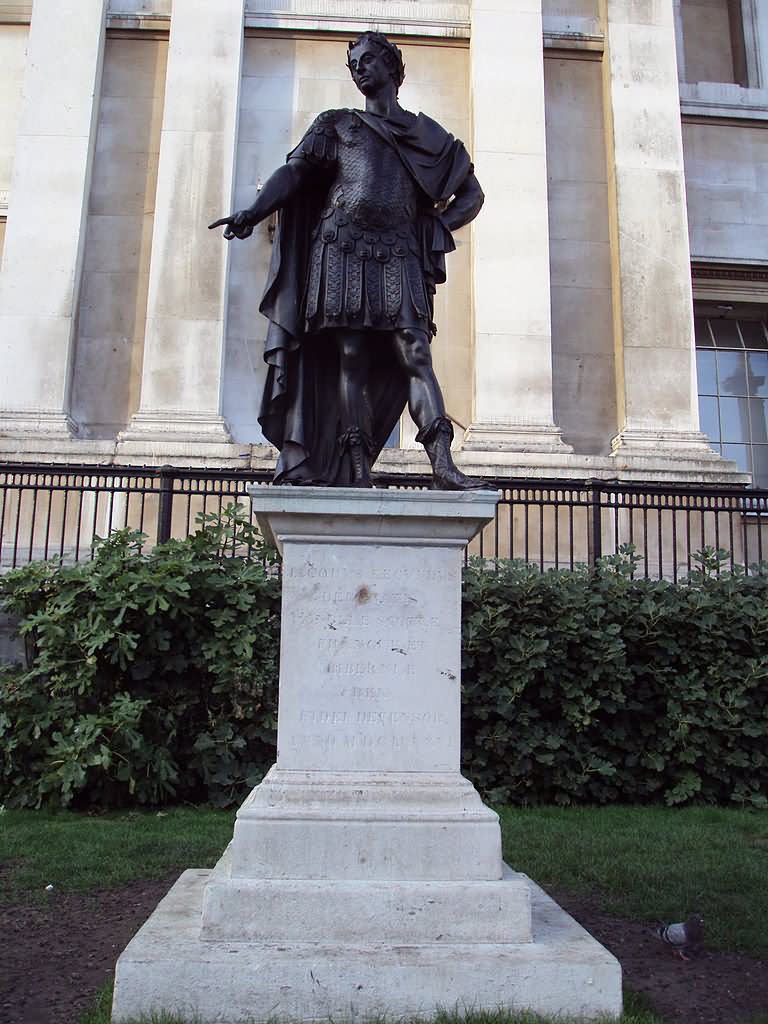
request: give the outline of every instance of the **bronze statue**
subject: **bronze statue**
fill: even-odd
[[[251,207],[210,224],[211,228],[225,225],[224,238],[249,238],[256,224],[280,210],[268,282],[260,308],[270,322],[265,351],[268,373],[259,417],[265,436],[280,450],[275,483],[371,487],[370,469],[407,404],[432,465],[434,488],[461,490],[484,486],[457,470],[450,451],[453,430],[432,365],[430,341],[436,330],[432,319],[435,287],[445,281],[445,254],[455,248],[451,232],[475,218],[485,200],[465,146],[429,117],[403,110],[396,99],[406,71],[400,50],[380,33],[366,32],[348,47],[348,69],[365,100],[365,110],[328,110],[318,116],[283,166],[270,176]]]

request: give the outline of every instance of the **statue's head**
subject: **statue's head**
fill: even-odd
[[[355,40],[349,43],[347,53],[347,65],[355,83],[362,92],[367,92],[358,79],[360,70],[359,65],[365,54],[373,54],[382,61],[390,78],[394,83],[396,92],[402,84],[405,77],[405,66],[400,49],[382,34],[374,31],[366,31]]]

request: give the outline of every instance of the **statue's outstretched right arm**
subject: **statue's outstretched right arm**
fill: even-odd
[[[209,225],[210,230],[224,225],[224,238],[231,239],[236,237],[242,239],[248,238],[252,233],[253,227],[272,213],[286,205],[301,189],[308,175],[312,174],[312,166],[305,160],[291,159],[272,174],[260,190],[254,203],[248,208],[219,219]]]

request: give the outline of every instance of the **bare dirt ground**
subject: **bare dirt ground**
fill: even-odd
[[[176,878],[175,874],[161,881],[138,882],[112,889],[76,894],[49,893],[43,905],[20,900],[0,906],[0,1021],[4,1024],[76,1024],[101,986],[111,978],[118,955]],[[735,954],[705,950],[689,962],[681,961],[670,949],[655,940],[647,923],[618,920],[603,913],[595,902],[555,891],[552,895],[621,961],[626,986],[645,995],[659,1016],[670,1024],[743,1024],[768,1011],[768,962]]]

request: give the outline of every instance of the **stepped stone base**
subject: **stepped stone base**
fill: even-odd
[[[201,916],[204,891],[212,872],[192,869],[185,872],[121,955],[116,972],[113,1012],[114,1023],[161,1010],[208,1024],[258,1024],[265,1021],[362,1020],[384,1013],[390,1018],[432,1016],[438,1008],[529,1009],[542,1014],[585,1017],[618,1016],[621,1012],[621,972],[617,960],[524,875],[505,873],[505,877],[527,890],[532,906],[533,942],[471,942],[437,941],[412,943],[313,941],[211,941],[201,938]],[[343,897],[335,904],[339,918],[348,914]]]
[[[440,1008],[519,1008],[591,1018],[621,1013],[621,972],[618,962],[526,878],[503,865],[499,819],[460,772],[461,568],[463,547],[493,515],[498,494],[356,490],[343,488],[255,487],[250,494],[264,534],[274,539],[283,557],[281,647],[277,762],[239,809],[231,842],[214,870],[185,873],[117,962],[113,1014],[114,1024],[155,1011],[167,1011],[199,1024],[243,1024],[264,1021],[338,1021],[431,1017]]]

